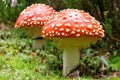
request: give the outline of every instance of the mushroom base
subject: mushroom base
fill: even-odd
[[[33,46],[34,48],[38,48],[45,49],[46,45],[46,40],[42,39],[36,39],[34,40],[33,41]]]
[[[42,28],[43,27],[40,26],[36,27],[29,27],[28,30],[28,35],[33,37],[34,38],[40,37],[41,36]]]
[[[58,48],[63,50],[63,76],[67,76],[76,66],[77,68],[77,64],[78,66],[79,64],[80,59],[79,61],[80,58],[80,51],[78,50],[82,50],[80,49],[88,47],[91,45],[89,44],[94,44],[101,38],[95,37],[97,38],[93,37],[83,37],[79,38],[54,38],[54,42],[57,46]]]
[[[67,76],[74,68],[78,66],[79,62],[80,54],[79,49],[76,45],[76,48],[75,46],[73,50],[73,48],[70,44],[69,46],[66,46],[64,50],[63,57],[63,76]],[[70,48],[70,46],[71,46],[71,47]]]
[[[28,35],[31,36],[33,37],[31,38],[36,38],[41,36],[42,27],[40,26],[36,27],[38,26],[34,27],[33,25],[33,27],[29,27],[28,30]],[[44,49],[46,45],[45,44],[46,40],[42,39],[37,39],[33,40],[33,47],[35,48],[39,48]]]

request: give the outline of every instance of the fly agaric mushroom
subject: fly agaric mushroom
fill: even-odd
[[[34,41],[33,42],[33,47],[37,48],[41,47],[45,45],[45,40],[39,39],[40,36],[41,38],[42,27],[46,22],[47,21],[52,18],[55,14],[55,10],[51,7],[47,5],[43,4],[33,4],[31,5],[24,10],[22,11],[17,20],[15,24],[15,27],[18,28],[27,28],[29,32],[29,35],[32,36]]]
[[[79,65],[80,52],[79,51],[80,49],[85,48],[90,46],[90,44],[94,44],[103,37],[104,37],[104,30],[102,29],[102,25],[96,20],[95,19],[95,18],[91,16],[87,13],[82,10],[72,9],[65,9],[67,10],[62,10],[52,19],[46,23],[43,27],[42,32],[42,36],[46,38],[47,39],[52,39],[53,41],[57,46],[59,48],[62,50],[63,50],[63,76],[67,76],[73,69]]]

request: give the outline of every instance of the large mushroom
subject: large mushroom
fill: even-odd
[[[45,40],[41,39],[40,40],[42,29],[42,27],[46,22],[47,21],[53,17],[56,13],[56,11],[51,7],[47,5],[43,4],[33,4],[31,5],[22,11],[19,16],[17,20],[16,19],[15,27],[18,28],[27,28],[29,32],[29,35],[32,36],[34,41],[33,42],[33,47],[38,48],[43,46],[44,44],[45,46]]]
[[[102,25],[100,25],[100,24],[95,18],[91,16],[87,13],[82,10],[72,9],[64,9],[66,10],[61,10],[55,17],[46,23],[43,27],[42,32],[42,36],[46,38],[47,39],[52,39],[55,44],[56,44],[59,49],[63,50],[63,76],[67,76],[73,69],[79,65],[80,53],[79,49],[85,48],[90,46],[90,44],[94,44],[103,37],[104,37],[104,30],[102,29]]]

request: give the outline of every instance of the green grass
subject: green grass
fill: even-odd
[[[48,70],[47,65],[48,64],[42,63],[41,64],[40,60],[36,60],[32,58],[32,56],[24,54],[18,54],[14,55],[8,54],[3,54],[5,55],[1,55],[0,58],[0,80],[71,80],[70,78],[66,78],[61,76],[60,74],[61,72],[59,71],[55,72],[57,71]],[[86,78],[77,78],[79,79],[75,79],[78,80],[83,80]],[[86,80],[90,80],[89,78]]]
[[[28,55],[30,56],[28,56],[24,54],[19,54],[15,55],[5,54],[6,55],[1,55],[0,58],[1,69],[0,70],[0,79],[11,80],[37,80],[41,79],[39,80],[44,79],[44,80],[53,79],[61,79],[61,76],[58,74],[54,74],[54,71],[51,71],[47,69],[46,64],[40,62],[40,59],[39,62],[34,59],[32,59],[32,56]],[[63,79],[65,79],[64,77]]]
[[[111,55],[109,59],[111,66],[115,68],[116,70],[120,70],[120,51],[116,51],[115,55],[112,56]]]

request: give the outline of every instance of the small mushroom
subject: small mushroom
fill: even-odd
[[[72,9],[64,9],[66,10],[61,10],[55,17],[46,23],[43,27],[42,32],[42,36],[46,38],[47,39],[51,39],[56,44],[59,49],[63,50],[63,76],[67,76],[73,69],[79,65],[80,53],[79,49],[80,51],[83,48],[89,47],[91,45],[89,44],[94,44],[99,40],[104,37],[104,30],[102,29],[102,25],[96,20],[95,19],[95,18],[91,16],[87,13],[82,10]]]
[[[33,47],[37,48],[41,47],[45,45],[45,40],[38,38],[41,37],[42,27],[46,22],[47,21],[53,17],[56,13],[56,11],[51,7],[47,5],[43,4],[33,4],[31,5],[22,11],[19,16],[17,20],[16,19],[15,27],[18,28],[27,28],[29,32],[29,35],[32,36],[34,41],[33,42]]]

